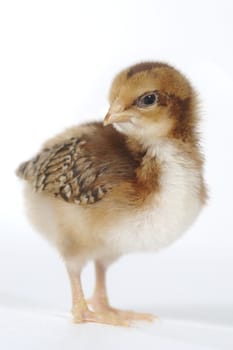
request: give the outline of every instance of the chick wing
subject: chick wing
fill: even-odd
[[[17,175],[22,178],[32,183],[33,188],[37,193],[42,191],[71,203],[75,203],[83,205],[95,203],[100,200],[115,186],[121,182],[134,178],[135,162],[130,154],[127,150],[124,140],[120,134],[111,127],[107,130],[100,125],[96,125],[96,134],[91,136],[87,134],[80,137],[72,137],[50,147],[42,149],[35,157],[28,161],[21,164],[17,170]]]

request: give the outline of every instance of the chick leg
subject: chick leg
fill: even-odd
[[[85,322],[86,316],[88,315],[89,311],[87,304],[85,300],[82,288],[81,281],[81,274],[79,270],[77,273],[75,273],[68,269],[68,273],[70,280],[71,289],[72,295],[72,310],[73,318],[75,323],[80,323]]]
[[[72,307],[73,321],[76,323],[92,322],[108,324],[111,325],[128,326],[128,322],[113,314],[100,311],[94,311],[94,312],[89,309],[84,296],[81,283],[81,271],[74,273],[72,270],[68,269],[69,276],[71,285],[72,297]]]
[[[114,314],[119,316],[123,320],[129,321],[143,320],[151,322],[155,319],[155,316],[145,313],[140,313],[129,311],[119,310],[110,306],[107,295],[106,286],[106,269],[105,265],[101,264],[100,262],[96,262],[95,265],[96,279],[96,283],[94,293],[92,298],[87,303],[97,312],[104,312]]]

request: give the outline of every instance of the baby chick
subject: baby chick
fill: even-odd
[[[118,74],[112,84],[109,97],[110,107],[103,123],[90,123],[68,129],[46,142],[36,157],[20,165],[17,171],[18,176],[26,180],[25,195],[29,219],[44,236],[56,246],[66,265],[71,284],[73,303],[72,309],[75,322],[97,322],[115,325],[129,325],[132,320],[153,320],[151,315],[113,309],[108,302],[105,283],[105,271],[110,264],[124,254],[143,251],[156,251],[172,243],[187,229],[196,218],[205,202],[206,192],[203,180],[203,162],[199,147],[199,136],[197,132],[198,118],[196,104],[196,95],[187,79],[178,71],[165,63],[155,62],[145,62],[129,67]],[[93,297],[89,302],[85,300],[82,289],[80,275],[83,267],[90,260],[95,261],[96,277],[96,285]]]

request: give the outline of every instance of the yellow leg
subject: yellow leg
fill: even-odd
[[[98,323],[102,323],[112,325],[124,326],[128,326],[130,324],[125,320],[123,320],[118,316],[111,313],[102,312],[101,310],[96,311],[92,311],[89,309],[84,296],[81,283],[81,279],[80,272],[76,273],[68,269],[69,276],[71,285],[72,297],[72,309],[73,319],[75,323],[94,322]]]
[[[94,311],[119,316],[122,321],[130,322],[139,320],[153,322],[156,317],[150,314],[144,313],[136,313],[138,312],[120,310],[110,307],[108,299],[106,289],[106,267],[99,262],[96,262],[95,265],[96,279],[96,283],[94,293],[92,298],[88,302],[88,303]]]

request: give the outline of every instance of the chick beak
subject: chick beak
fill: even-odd
[[[130,113],[124,112],[112,113],[108,112],[103,122],[103,125],[106,126],[110,124],[116,123],[120,123],[129,122],[132,116]]]

